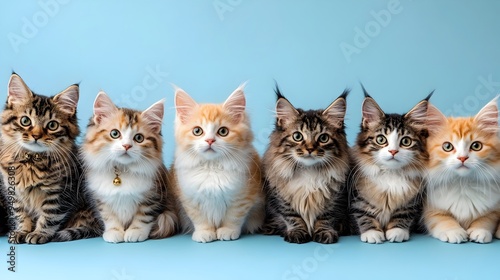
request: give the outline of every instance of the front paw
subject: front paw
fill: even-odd
[[[466,231],[462,228],[457,228],[453,229],[439,232],[433,234],[434,237],[444,242],[453,243],[459,243],[466,242],[468,238],[468,235]]]
[[[361,241],[372,244],[379,244],[384,242],[385,241],[385,237],[383,232],[378,230],[369,230],[361,234],[360,239],[361,237]]]
[[[147,239],[149,234],[150,233],[140,228],[130,228],[126,230],[124,236],[124,241],[127,242],[141,242]]]
[[[26,236],[26,243],[31,244],[44,244],[48,242],[49,242],[52,237],[50,234],[37,231],[33,231],[35,232],[28,233]]]
[[[298,229],[288,230],[284,235],[284,240],[287,242],[300,244],[309,242],[313,238],[309,235],[307,231]]]
[[[216,233],[217,237],[217,239],[222,240],[234,240],[238,239],[241,233],[241,230],[239,229],[234,229],[227,227],[220,227],[222,228],[218,228]]]
[[[405,229],[397,228],[393,228],[386,231],[386,239],[390,242],[401,242],[406,241],[409,239],[410,235],[409,231]]]
[[[493,236],[491,232],[485,229],[479,228],[469,228],[467,231],[468,237],[469,235],[469,240],[474,242],[481,243],[489,243],[493,240],[492,239]]]
[[[339,235],[337,231],[333,229],[329,228],[331,229],[326,229],[315,231],[313,235],[313,241],[324,244],[330,244],[335,243],[339,240]]]
[[[21,244],[26,242],[26,235],[29,233],[25,231],[12,231],[11,233],[10,231],[8,238],[8,242],[12,244]]]
[[[205,243],[214,241],[217,237],[217,235],[215,231],[209,230],[195,230],[192,235],[192,240],[197,241],[195,242]]]
[[[114,229],[110,229],[112,230],[106,230],[103,234],[103,238],[106,242],[113,243],[119,243],[124,241],[124,236],[125,232],[122,230]]]

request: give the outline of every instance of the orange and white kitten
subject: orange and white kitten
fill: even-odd
[[[428,116],[431,134],[428,140],[428,148],[430,156],[428,171],[427,201],[424,207],[424,222],[428,231],[432,236],[445,242],[454,243],[460,243],[468,240],[480,243],[487,243],[492,241],[492,237],[499,221],[500,199],[500,140],[497,134],[498,130],[498,108],[495,99],[490,102],[474,117],[447,118],[435,107],[430,105],[428,109]]]
[[[214,240],[237,240],[242,232],[254,233],[262,226],[264,215],[264,204],[258,155],[252,144],[253,136],[245,109],[246,104],[243,87],[238,87],[223,104],[197,104],[183,89],[177,89],[175,95],[176,116],[175,125],[175,136],[177,144],[172,172],[176,186],[176,192],[181,205],[180,209],[181,223],[182,230],[186,233],[192,232],[192,240],[199,242],[210,242]]]

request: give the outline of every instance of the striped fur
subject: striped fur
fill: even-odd
[[[276,107],[277,119],[275,128],[270,137],[270,144],[263,158],[263,167],[265,175],[266,207],[266,217],[264,233],[280,235],[288,242],[297,243],[304,243],[312,240],[322,243],[336,243],[340,235],[346,232],[346,224],[347,194],[345,184],[348,171],[348,147],[344,127],[344,117],[346,110],[346,102],[347,90],[325,110],[308,110],[296,109],[280,92],[277,86],[276,91],[278,98]]]
[[[100,227],[95,218],[86,189],[80,182],[81,168],[75,140],[79,133],[76,116],[76,107],[78,100],[78,86],[74,84],[52,98],[34,94],[17,74],[13,74],[10,79],[8,98],[2,116],[2,130],[0,156],[1,173],[5,184],[3,188],[4,197],[14,197],[11,205],[13,209],[10,216],[16,224],[9,236],[9,242],[16,243],[42,244],[51,241],[65,241],[98,236],[100,232]]]
[[[113,243],[124,242],[139,242],[151,238],[162,238],[170,236],[176,233],[178,220],[176,207],[168,179],[168,172],[162,161],[162,144],[161,128],[164,108],[163,101],[159,101],[143,112],[129,109],[116,107],[104,92],[100,92],[96,98],[94,105],[94,113],[87,128],[86,136],[81,150],[85,163],[85,175],[93,197],[96,201],[98,211],[105,227],[103,237],[105,241]],[[117,173],[121,181],[121,185],[117,186],[112,183]]]
[[[393,242],[401,242],[410,239],[410,230],[417,226],[420,212],[424,187],[422,182],[426,163],[428,159],[428,154],[425,148],[428,132],[425,128],[427,106],[429,97],[419,103],[409,112],[405,114],[385,114],[376,103],[365,91],[365,98],[362,109],[363,113],[361,131],[358,135],[356,144],[352,149],[352,158],[353,166],[349,180],[350,196],[350,214],[352,218],[353,233],[360,234],[361,240],[368,243],[381,243],[386,240]]]

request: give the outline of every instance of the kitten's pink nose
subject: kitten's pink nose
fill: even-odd
[[[127,152],[132,146],[133,145],[128,144],[124,144],[122,145]]]
[[[389,150],[389,154],[390,152],[392,156],[393,156],[399,152],[396,150]]]
[[[308,154],[312,154],[312,153],[314,150],[314,148],[306,148],[306,150],[310,153]]]
[[[470,157],[466,156],[461,156],[463,157],[456,157],[463,163]]]
[[[37,140],[41,138],[42,136],[43,135],[39,135],[33,134],[32,136],[34,140]]]
[[[215,141],[215,139],[206,139],[205,141],[210,145],[212,145]]]

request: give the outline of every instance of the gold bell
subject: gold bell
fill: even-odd
[[[113,185],[118,186],[120,186],[122,182],[121,183],[121,179],[117,176],[113,179]]]

